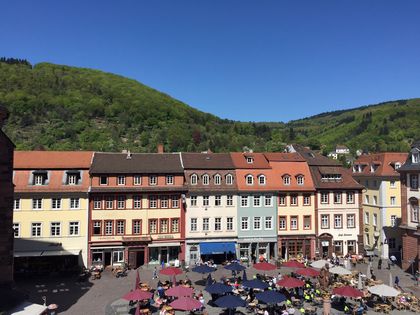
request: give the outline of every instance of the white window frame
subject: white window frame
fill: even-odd
[[[253,230],[262,230],[262,223],[261,225],[262,217],[260,216],[256,216],[258,217],[253,217]]]
[[[334,204],[341,204],[342,202],[342,192],[334,192]]]
[[[283,178],[283,185],[290,185],[291,179],[292,178],[288,175],[284,175]]]
[[[198,175],[196,174],[192,174],[190,177],[190,184],[193,185],[197,185],[198,181]]]
[[[226,198],[226,206],[233,206],[233,195],[227,195]]]
[[[21,199],[19,198],[15,198],[14,200],[14,204],[13,209],[16,210],[20,210]]]
[[[241,198],[240,202],[240,206],[243,207],[248,207],[249,205],[249,196],[247,196],[241,195],[240,198]]]
[[[419,153],[417,152],[413,152],[412,155],[412,163],[416,163],[415,164],[419,163]]]
[[[43,208],[43,199],[41,198],[33,198],[32,201],[32,209],[35,210],[42,210]]]
[[[251,186],[252,185],[254,184],[254,180],[252,175],[248,174],[248,176],[247,174],[245,178],[246,180],[246,184]]]
[[[233,183],[233,175],[231,174],[227,174],[226,177],[226,184],[228,185],[232,185]]]
[[[267,230],[272,230],[273,228],[273,218],[272,216],[268,216],[264,218],[264,229]]]
[[[209,185],[210,181],[210,178],[208,174],[204,174],[202,177],[202,184],[205,185]]]
[[[218,207],[222,206],[222,199],[221,195],[215,195],[215,206]]]
[[[214,231],[222,231],[222,218],[220,217],[215,217],[214,220]]]
[[[174,176],[172,175],[167,175],[166,178],[166,185],[174,185]]]
[[[42,223],[40,222],[35,222],[31,223],[31,237],[42,237]],[[35,236],[34,233],[33,234],[34,230],[35,227],[36,231]]]
[[[125,209],[126,207],[126,196],[124,195],[118,195],[117,200],[117,209]]]
[[[93,203],[94,209],[101,209],[102,207],[102,201],[101,197],[99,197],[95,196],[93,199]]]
[[[21,234],[21,232],[20,223],[14,222],[13,224],[14,238],[20,238]]]
[[[179,208],[179,197],[177,195],[173,195],[172,197],[171,195],[171,208],[175,209],[178,208]]]
[[[343,215],[341,214],[334,214],[334,228],[337,229],[342,229],[343,227]]]
[[[329,192],[321,192],[320,194],[320,198],[321,204],[329,204]]]
[[[69,201],[70,203],[70,209],[80,209],[80,198],[75,197],[71,197]]]
[[[390,199],[390,204],[392,205],[396,205],[396,197],[395,196],[391,196]]]
[[[298,177],[297,175],[297,184],[300,185],[304,185],[304,177],[303,175],[299,175]]]
[[[216,174],[214,177],[214,185],[221,185],[221,183],[222,179],[220,174]]]
[[[293,195],[290,195],[290,205],[293,206],[298,206],[298,198],[299,196],[295,194],[291,194]]]
[[[70,221],[69,224],[69,236],[79,236],[80,234],[80,222],[78,221]]]
[[[253,206],[256,207],[261,207],[261,195],[253,195]]]
[[[298,224],[299,220],[298,216],[294,215],[295,216],[290,216],[290,230],[297,230],[299,229]],[[296,222],[295,223],[295,224],[292,223]]]
[[[60,198],[52,198],[51,201],[51,209],[56,210],[57,210],[61,209],[62,201],[62,199]]]
[[[133,180],[133,185],[138,186],[138,185],[142,185],[142,176],[140,175],[134,175]]]
[[[115,230],[116,228],[116,235],[125,235],[125,221],[123,220],[117,220],[115,226],[116,224]],[[122,232],[121,230],[122,227]]]
[[[279,219],[279,230],[286,230],[287,228],[287,217],[285,216],[280,216]]]
[[[364,224],[370,224],[370,216],[369,212],[366,211],[364,214]]]
[[[303,195],[303,205],[306,206],[310,205],[311,203],[311,196],[309,195]]]
[[[160,196],[160,208],[169,208],[169,197],[165,195],[161,195],[163,196]]]
[[[208,196],[204,196],[202,197],[203,199],[203,205],[204,207],[208,207],[210,204],[210,197]]]
[[[117,185],[121,186],[126,185],[126,176],[124,175],[118,175],[117,178]]]
[[[234,218],[232,217],[227,217],[226,220],[226,230],[229,231],[234,231]]]
[[[208,231],[210,230],[210,218],[208,217],[206,217],[202,219],[202,230],[207,232]]]
[[[258,177],[258,181],[259,185],[266,185],[266,177],[265,175],[261,175]]]
[[[321,224],[321,228],[324,229],[328,229],[330,228],[329,215],[327,214],[321,214],[320,218]]]
[[[349,204],[354,204],[355,201],[354,200],[355,195],[354,192],[350,191],[347,191],[346,194],[346,203]]]
[[[77,176],[78,178],[77,174],[73,173],[69,173],[68,175],[67,173],[67,184],[73,186],[77,184]]]
[[[390,218],[391,227],[396,227],[397,225],[397,216],[395,215],[391,215]]]
[[[264,206],[267,207],[271,207],[273,203],[272,202],[272,195],[264,195]]]
[[[346,216],[346,220],[347,228],[355,228],[356,226],[356,215],[354,214],[347,214]],[[352,224],[349,224],[350,223]]]
[[[249,224],[249,217],[241,217],[241,230],[244,231],[248,231],[250,229]]]
[[[158,199],[156,195],[149,195],[149,208],[154,209],[158,208]]]
[[[133,209],[141,209],[142,207],[142,196],[140,195],[134,195],[133,198]]]
[[[149,186],[156,186],[158,182],[158,177],[155,175],[149,175]]]
[[[61,235],[61,222],[50,222],[50,236],[53,237],[60,237]]]
[[[190,218],[190,231],[192,232],[196,232],[198,227],[198,219],[196,218]]]
[[[196,201],[198,201],[198,197],[196,196],[190,196],[190,203],[191,207],[197,207],[198,202]]]

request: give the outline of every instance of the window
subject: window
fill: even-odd
[[[221,221],[222,220],[221,217],[216,217],[214,223],[214,230],[216,231],[220,231],[222,230]]]
[[[394,238],[389,238],[388,241],[388,245],[390,249],[395,249],[396,247],[396,239]]]
[[[328,204],[329,202],[329,193],[327,192],[321,192],[321,204]]]
[[[209,206],[209,196],[203,196],[203,206]]]
[[[365,212],[365,221],[364,219],[365,223],[365,224],[369,224],[370,219],[369,214],[369,212]]]
[[[203,223],[202,227],[203,231],[209,231],[210,224],[209,223],[209,218],[203,218]]]
[[[355,218],[355,214],[347,214],[347,228],[355,228],[355,222],[356,222]]]
[[[327,215],[323,214],[322,216],[321,214],[321,228],[324,229],[328,229],[329,227],[329,215]]]
[[[202,177],[202,181],[203,185],[209,185],[209,176],[208,174],[204,174]]]
[[[168,208],[169,204],[169,197],[167,196],[161,196],[160,199],[160,207],[163,208]]]
[[[251,175],[247,175],[246,178],[246,184],[249,185],[253,185],[253,176]]]
[[[123,195],[119,195],[117,201],[117,205],[118,209],[125,209],[126,197]]]
[[[286,230],[287,226],[287,224],[286,217],[284,216],[280,216],[279,219],[279,230]]]
[[[196,174],[192,174],[190,177],[190,181],[191,185],[197,185],[198,180],[198,176]]]
[[[297,230],[298,228],[298,217],[296,216],[291,216],[290,219],[290,229],[293,230]]]
[[[341,255],[342,255],[343,251],[343,241],[334,241],[334,250],[336,254]]]
[[[413,189],[418,189],[418,175],[416,174],[410,174],[410,188]]]
[[[34,237],[40,237],[42,232],[42,223],[32,223],[31,226],[31,236]]]
[[[339,229],[341,229],[343,227],[342,224],[342,215],[340,214],[335,214],[334,217],[334,228]]]
[[[373,226],[377,226],[377,215],[375,212],[373,215]]]
[[[19,238],[20,236],[20,223],[13,223],[13,227],[14,235],[15,238]]]
[[[100,235],[102,234],[101,221],[94,221],[93,224],[93,235]]]
[[[116,223],[116,234],[119,235],[124,235],[125,233],[125,221],[121,220],[117,220]]]
[[[157,202],[158,204],[157,197],[158,196],[155,196],[151,195],[150,197],[149,195],[149,208],[157,208]]]
[[[254,217],[253,220],[253,229],[256,230],[261,230],[261,217]]]
[[[190,199],[191,202],[191,206],[195,207],[196,205],[197,207],[197,196],[191,196]]]
[[[106,176],[100,176],[100,185],[108,185],[108,177]]]
[[[265,195],[264,198],[264,205],[267,207],[271,207],[272,205],[272,196],[270,195]]]
[[[50,225],[50,235],[53,236],[60,236],[61,234],[61,223],[59,222],[51,222]]]
[[[166,178],[166,185],[173,185],[174,183],[174,176],[172,175],[167,175]]]
[[[410,198],[411,221],[414,222],[419,222],[419,207],[418,200],[414,198]]]
[[[124,262],[124,251],[120,250],[121,251],[113,251],[113,263]]]
[[[61,198],[52,198],[51,203],[51,208],[54,209],[61,209]]]
[[[14,199],[14,205],[13,209],[15,210],[19,210],[20,208],[20,199],[18,198],[16,199]]]
[[[296,195],[291,195],[290,198],[290,204],[293,206],[297,206],[298,204],[298,196]]]
[[[248,205],[248,196],[241,196],[241,207],[247,207]]]
[[[226,177],[226,184],[228,185],[232,185],[233,183],[233,175],[229,174],[227,174]]]
[[[373,205],[376,205],[377,203],[377,196],[373,196]]]
[[[253,157],[246,157],[246,160],[248,164],[252,164],[254,160]]]
[[[342,201],[342,193],[340,192],[334,192],[334,203],[336,204],[340,204]]]
[[[152,186],[157,185],[157,176],[153,175],[150,175],[149,178],[149,185]]]
[[[266,217],[265,218],[265,230],[272,230],[273,226],[273,217],[269,216],[268,216]]]
[[[120,185],[125,185],[126,181],[126,177],[122,175],[121,175],[117,177],[117,184]]]
[[[391,220],[391,227],[396,227],[397,225],[397,219],[396,215],[391,215],[390,222]]]
[[[72,236],[77,236],[79,235],[79,231],[80,227],[79,222],[69,222],[69,235]]]
[[[370,242],[369,233],[365,233],[365,243],[366,245],[370,245]]]
[[[303,219],[303,226],[304,230],[307,230],[311,229],[311,216],[304,216]]]
[[[241,230],[249,230],[249,217],[241,217]]]
[[[396,183],[395,180],[391,180],[390,182],[390,186],[391,188],[395,188],[396,187]]]
[[[133,234],[137,234],[135,235],[141,234],[141,220],[133,220]]]
[[[369,204],[370,199],[369,201],[369,195],[365,195],[365,203],[368,204]]]
[[[221,195],[216,195],[215,198],[215,206],[221,206]]]
[[[190,228],[192,232],[197,231],[197,218],[190,218]]]
[[[102,201],[100,197],[94,197],[93,204],[94,209],[101,209],[102,205]]]
[[[217,185],[221,185],[221,176],[218,174],[217,173],[214,177],[214,184]]]
[[[139,175],[134,175],[133,180],[133,184],[136,185],[141,185],[142,183],[142,177]]]
[[[307,206],[311,204],[311,196],[309,195],[304,195],[303,198],[303,205]]]
[[[227,219],[226,223],[227,223],[226,227],[227,231],[232,231],[234,230],[233,225],[233,217],[227,217]]]
[[[253,198],[253,203],[254,207],[260,207],[261,205],[261,196],[257,195],[254,195]]]
[[[347,241],[347,249],[349,254],[352,254],[356,252],[356,241],[352,240],[353,241],[348,240],[350,241]]]
[[[113,221],[105,221],[105,235],[112,235],[113,233]]]
[[[33,185],[46,185],[47,179],[47,172],[42,172],[38,173],[38,172],[34,174],[33,181]]]
[[[283,184],[286,185],[290,185],[290,177],[289,175],[285,175],[284,177],[283,175]]]
[[[266,183],[266,177],[264,175],[260,175],[258,178],[259,185],[265,185]]]
[[[171,198],[171,207],[174,208],[179,208],[179,196],[175,195],[174,194]]]
[[[227,195],[226,198],[227,198],[227,202],[226,205],[229,206],[233,206],[233,196],[231,195]]]
[[[286,195],[279,195],[279,205],[284,206],[286,205]]]
[[[158,220],[156,219],[149,219],[149,234],[156,234],[157,232]]]
[[[136,196],[133,196],[133,208],[136,209],[141,209],[142,207],[142,196],[138,195],[134,195]]]
[[[304,176],[300,175],[298,176],[297,177],[297,184],[299,185],[303,185],[304,183]]]
[[[70,198],[70,208],[73,209],[79,209],[80,205],[80,201],[79,198]]]
[[[67,172],[66,184],[69,185],[77,185],[81,179],[80,172]]]
[[[347,200],[347,204],[353,204],[354,202],[354,192],[348,191],[346,195],[347,199],[346,202]]]
[[[106,205],[106,209],[113,209],[114,207],[114,197],[110,196],[107,196],[106,199],[105,203]]]
[[[160,219],[160,233],[163,234],[169,233],[169,224],[168,219]]]
[[[412,153],[412,163],[419,163],[419,153]]]
[[[42,209],[42,199],[40,198],[35,198],[33,199],[32,200],[32,209],[37,210]]]
[[[397,170],[401,167],[401,163],[400,162],[396,162],[395,165],[395,170]]]
[[[396,197],[395,196],[391,196],[390,199],[390,204],[392,205],[396,205]]]
[[[171,232],[174,233],[179,233],[179,219],[177,218],[173,218],[175,219],[171,219]]]

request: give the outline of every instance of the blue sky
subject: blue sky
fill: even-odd
[[[92,68],[127,76],[168,94],[196,108],[225,118],[247,121],[288,121],[323,112],[398,99],[420,97],[420,1],[335,1],[291,1],[222,0],[112,1],[17,1],[3,3],[0,13],[0,56],[26,58],[32,63],[47,62]]]

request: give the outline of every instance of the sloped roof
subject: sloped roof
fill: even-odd
[[[384,152],[380,153],[360,155],[354,163],[354,165],[368,165],[360,172],[353,172],[353,176],[399,176],[399,172],[395,170],[394,166],[397,162],[403,165],[408,157],[408,153],[398,152]],[[371,172],[370,165],[375,164],[378,168],[373,172]]]
[[[234,169],[234,165],[230,153],[182,153],[182,159],[183,165],[185,169],[204,169],[202,170],[209,169],[207,170],[214,169],[214,170],[221,169]]]
[[[311,174],[312,174],[312,178],[317,189],[363,189],[364,187],[355,180],[353,178],[351,172],[343,167],[330,167],[314,166],[310,166]],[[326,174],[337,174],[341,175],[341,181],[322,181],[322,174],[328,175]]]
[[[32,170],[39,169],[88,169],[91,164],[93,152],[89,151],[14,151],[14,169],[28,169]]]
[[[234,166],[237,169],[270,169],[270,166],[264,154],[262,153],[253,153],[245,152],[247,153],[236,152],[232,152],[234,153],[230,153]],[[253,163],[247,163],[247,157],[251,157],[254,159]]]
[[[284,162],[289,161],[305,161],[305,160],[301,155],[296,152],[292,153],[264,153],[264,154],[266,158],[269,162],[276,161]]]
[[[329,166],[340,165],[339,163],[319,154],[307,148],[297,144],[292,144],[294,150],[301,155],[301,157],[307,161],[308,165],[313,166]]]

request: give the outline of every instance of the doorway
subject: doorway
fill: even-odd
[[[136,267],[134,268],[137,268],[144,265],[144,250],[140,251],[137,251],[136,254]]]
[[[161,257],[161,262],[163,261],[165,264],[168,263],[168,258],[167,260],[168,254],[168,249],[166,248],[161,248],[161,253],[160,251]]]
[[[104,255],[104,266],[108,266],[111,265],[111,252],[105,252]]]

